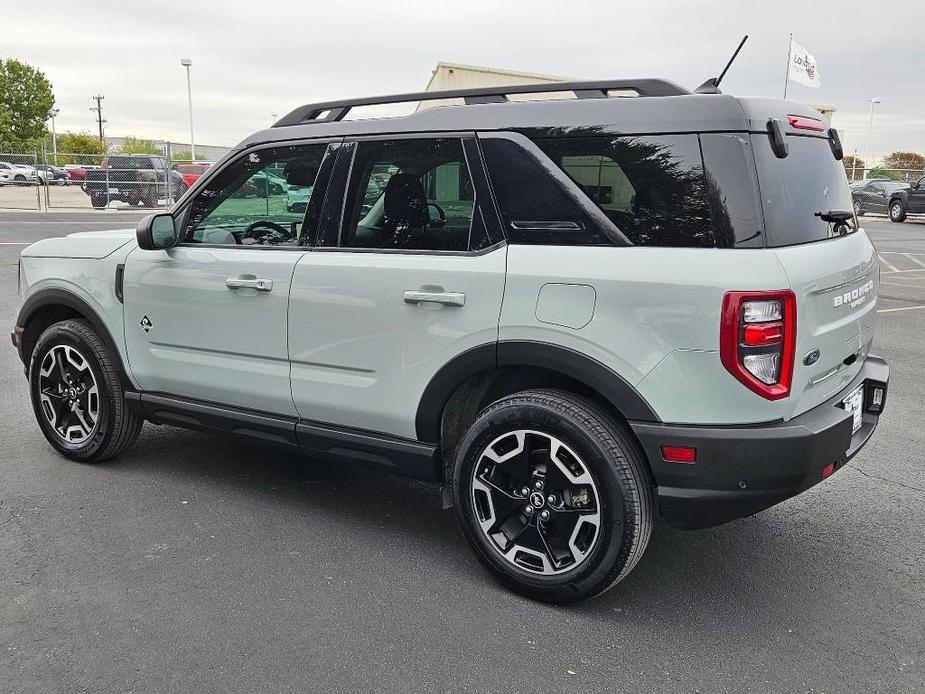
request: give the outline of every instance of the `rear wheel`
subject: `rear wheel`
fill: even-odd
[[[508,396],[484,409],[465,435],[456,455],[453,482],[458,521],[480,560],[504,584],[527,597],[554,603],[574,602],[601,593],[624,578],[640,559],[648,542],[653,522],[652,490],[640,450],[624,427],[589,400],[561,391],[535,390]]]
[[[905,207],[901,200],[894,200],[890,202],[889,213],[890,221],[899,223],[904,222],[907,216]]]
[[[30,361],[29,376],[31,399],[36,418],[47,440],[59,453],[73,460],[85,462],[97,462],[116,456],[135,441],[144,421],[126,407],[121,380],[113,356],[91,326],[80,320],[73,319],[57,323],[46,329],[38,339]]]
[[[94,194],[90,196],[91,205],[95,208],[101,209],[106,207],[107,202],[106,195]]]

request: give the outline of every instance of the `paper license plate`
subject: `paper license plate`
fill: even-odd
[[[843,400],[843,408],[853,415],[852,434],[856,433],[860,428],[862,424],[862,418],[864,394],[864,387],[862,383]]]

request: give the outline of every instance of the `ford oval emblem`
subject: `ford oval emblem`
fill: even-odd
[[[816,363],[820,357],[821,354],[819,349],[813,349],[805,355],[802,361],[805,366],[810,366]]]

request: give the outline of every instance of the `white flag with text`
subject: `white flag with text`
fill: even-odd
[[[811,54],[802,46],[795,41],[791,41],[789,72],[789,80],[809,87],[816,88],[820,87],[820,77],[816,62],[815,57]]]

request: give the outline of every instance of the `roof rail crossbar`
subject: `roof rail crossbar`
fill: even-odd
[[[307,123],[341,121],[354,107],[461,98],[468,104],[502,103],[508,101],[508,94],[537,94],[559,92],[571,92],[578,98],[605,98],[610,91],[631,91],[643,97],[676,96],[690,94],[688,90],[670,81],[658,79],[618,80],[567,82],[487,87],[442,91],[412,93],[309,104],[298,107],[277,121],[273,127],[281,127]]]

